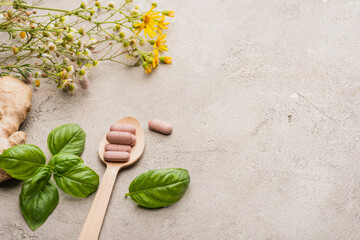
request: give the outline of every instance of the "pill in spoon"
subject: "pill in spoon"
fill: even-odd
[[[106,144],[105,147],[105,151],[116,151],[125,152],[129,152],[131,151],[131,147],[128,145],[112,144]]]
[[[133,134],[132,139],[130,145],[132,148],[136,143],[136,138]]]
[[[130,158],[130,154],[129,152],[111,151],[106,151],[103,156],[105,161],[116,162],[126,162]]]
[[[127,132],[132,133],[130,134],[134,134],[136,133],[136,129],[133,125],[127,124],[115,124],[110,127],[110,131]]]
[[[123,132],[111,131],[106,135],[106,138],[109,143],[116,144],[131,144],[135,136],[132,134],[127,132]]]

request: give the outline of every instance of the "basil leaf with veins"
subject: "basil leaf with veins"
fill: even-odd
[[[49,165],[52,169],[55,181],[58,187],[66,193],[75,197],[81,198],[85,198],[97,189],[99,182],[99,175],[94,171],[90,168],[84,165],[82,159],[76,155],[60,153],[56,155],[50,160]]]
[[[44,154],[41,149],[36,146],[28,144],[21,144],[5,150],[0,156],[0,168],[4,169],[8,174],[17,179],[24,180],[32,177],[38,170],[40,168],[44,166],[46,162],[46,158]]]
[[[57,188],[51,181],[48,181],[39,192],[32,196],[28,196],[24,194],[27,190],[29,188],[31,179],[25,181],[23,185],[21,193],[19,198],[20,202],[21,211],[24,217],[30,228],[34,231],[42,225],[47,219],[51,213],[58,204],[59,200],[59,196]]]
[[[47,166],[45,166],[38,169],[38,170],[33,177],[27,180],[27,186],[24,190],[23,194],[26,196],[32,196],[36,194],[41,191],[44,187],[49,181],[51,177],[51,169]]]
[[[144,207],[151,208],[158,208],[168,206],[180,200],[186,191],[190,182],[190,177],[187,170],[178,168],[170,168],[168,169],[158,169],[150,170],[137,176],[131,183],[129,187],[129,193],[126,194],[126,196],[130,196],[133,201]]]
[[[52,130],[48,136],[47,143],[50,151],[53,156],[59,153],[70,153],[79,156],[83,153],[85,146],[85,142],[86,134],[84,130],[77,124],[65,124]]]

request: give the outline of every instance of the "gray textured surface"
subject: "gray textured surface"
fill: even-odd
[[[359,148],[360,84],[359,77],[360,1],[350,0],[212,0],[182,0],[160,0],[160,7],[175,9],[176,15],[168,35],[169,53],[174,59],[174,63],[157,70],[150,76],[145,76],[140,69],[129,69],[110,64],[103,64],[92,74],[90,90],[68,97],[49,85],[34,94],[32,112],[22,128],[28,133],[28,143],[36,144],[46,150],[46,137],[50,130],[63,123],[78,123],[88,132],[84,160],[102,176],[105,169],[96,156],[98,144],[110,125],[122,117],[129,115],[137,117],[146,129],[146,150],[141,160],[133,167],[120,172],[113,193],[100,239],[271,239],[360,239],[360,157]],[[34,233],[30,231],[21,215],[18,202],[21,183],[12,182],[0,185],[0,239],[77,239],[92,202],[94,195],[86,199],[75,199],[62,193],[60,203],[46,223]],[[183,167],[189,170],[191,177],[190,188],[182,200],[171,207],[152,211],[139,208],[131,200],[123,198],[128,186],[135,176],[150,168]],[[176,127],[173,134],[167,137],[147,131],[146,122],[153,117],[169,120]],[[76,1],[51,0],[57,6]]]

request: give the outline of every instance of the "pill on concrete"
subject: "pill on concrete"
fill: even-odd
[[[173,128],[171,124],[157,119],[153,119],[148,122],[149,129],[150,129],[157,132],[168,135],[172,133]]]

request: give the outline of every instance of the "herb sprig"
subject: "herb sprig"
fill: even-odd
[[[129,66],[142,66],[146,73],[150,73],[160,63],[170,64],[172,61],[171,57],[159,55],[168,51],[165,32],[170,22],[166,22],[168,17],[174,17],[174,12],[169,10],[161,11],[157,10],[157,3],[153,2],[150,10],[141,12],[139,6],[135,5],[132,0],[125,0],[121,3],[93,1],[84,1],[76,8],[71,10],[43,7],[36,4],[31,5],[24,1],[18,0],[10,2],[4,2],[0,0],[0,32],[8,35],[9,41],[0,44],[0,77],[10,75],[16,76],[27,83],[31,83],[38,88],[43,80],[52,79],[60,90],[72,91],[79,86],[84,89],[89,88],[88,71],[103,61],[110,61]]]
[[[80,198],[86,197],[92,193],[98,188],[99,182],[99,175],[89,167],[85,166],[83,161],[80,157],[84,150],[86,134],[82,128],[76,124],[66,124],[52,130],[48,136],[48,147],[52,155],[50,160],[46,165],[46,158],[41,149],[36,146],[28,144],[17,145],[4,151],[0,156],[0,167],[13,177],[24,181],[19,199],[22,213],[30,228],[34,231],[44,223],[55,208],[59,201],[59,195],[57,187],[72,196]],[[52,175],[57,185],[50,180]]]

